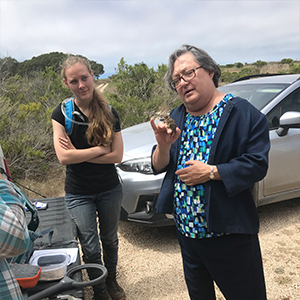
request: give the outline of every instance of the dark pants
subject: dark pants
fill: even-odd
[[[94,195],[74,195],[67,193],[65,198],[67,207],[72,218],[76,224],[83,254],[83,259],[85,263],[95,263],[102,264],[101,253],[101,249],[99,240],[101,240],[103,259],[104,264],[108,271],[112,272],[116,271],[118,256],[118,237],[117,233],[122,199],[122,187],[120,183],[118,186],[110,190]],[[93,286],[94,292],[97,293],[101,293],[105,291],[106,287],[104,282],[103,282]],[[89,268],[88,273],[90,279],[94,279],[99,276],[99,271]],[[100,237],[98,234],[98,225],[99,227]]]
[[[188,238],[177,231],[178,238],[180,242],[185,278],[191,300],[216,300],[214,286],[214,282],[216,283],[227,300],[266,300],[266,293],[260,247],[257,235],[239,234],[233,234],[210,238],[196,239]]]

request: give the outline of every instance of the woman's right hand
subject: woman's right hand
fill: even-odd
[[[172,134],[172,129],[168,128],[166,124],[164,122],[160,122],[156,125],[154,120],[155,119],[151,118],[150,123],[154,133],[157,142],[157,146],[152,156],[152,160],[153,168],[158,172],[159,172],[165,168],[169,163],[170,159],[170,155],[169,153],[171,145],[177,140],[181,132],[181,131],[177,126],[174,134]]]
[[[172,130],[169,128],[167,126],[164,122],[160,122],[156,125],[154,120],[155,119],[151,118],[150,123],[156,138],[157,143],[161,146],[169,146],[176,141],[179,136],[181,132],[181,130],[177,127],[175,132],[176,133],[172,134]]]
[[[70,136],[64,135],[66,136],[59,136],[59,143],[62,148],[66,150],[75,149],[76,149],[72,143],[69,137]]]

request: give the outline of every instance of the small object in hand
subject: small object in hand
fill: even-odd
[[[164,123],[168,126],[166,127],[172,130],[171,136],[172,135],[174,135],[175,134],[177,125],[175,120],[173,119],[168,115],[163,118],[164,119]]]

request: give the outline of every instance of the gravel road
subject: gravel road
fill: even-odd
[[[153,228],[135,224],[120,222],[119,229],[120,246],[119,255],[119,282],[127,294],[127,300],[174,300],[178,299],[183,300],[189,299],[183,275],[180,251],[175,232],[175,227]],[[265,273],[267,289],[268,300],[300,300],[300,199],[295,199],[258,208],[261,222],[260,239]],[[216,299],[221,300],[225,299],[218,290]],[[87,291],[86,300],[92,299],[91,293]]]

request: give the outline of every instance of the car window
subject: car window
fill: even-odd
[[[270,129],[277,129],[279,126],[279,120],[280,118],[285,112],[290,111],[295,111],[300,112],[300,88],[299,88],[293,92],[285,98],[274,108],[270,111],[267,115],[268,120]]]
[[[230,93],[236,96],[246,99],[258,109],[260,110],[264,107],[274,98],[288,86],[285,84],[252,84],[249,83],[245,84],[231,84],[222,86],[217,89],[225,93]]]

